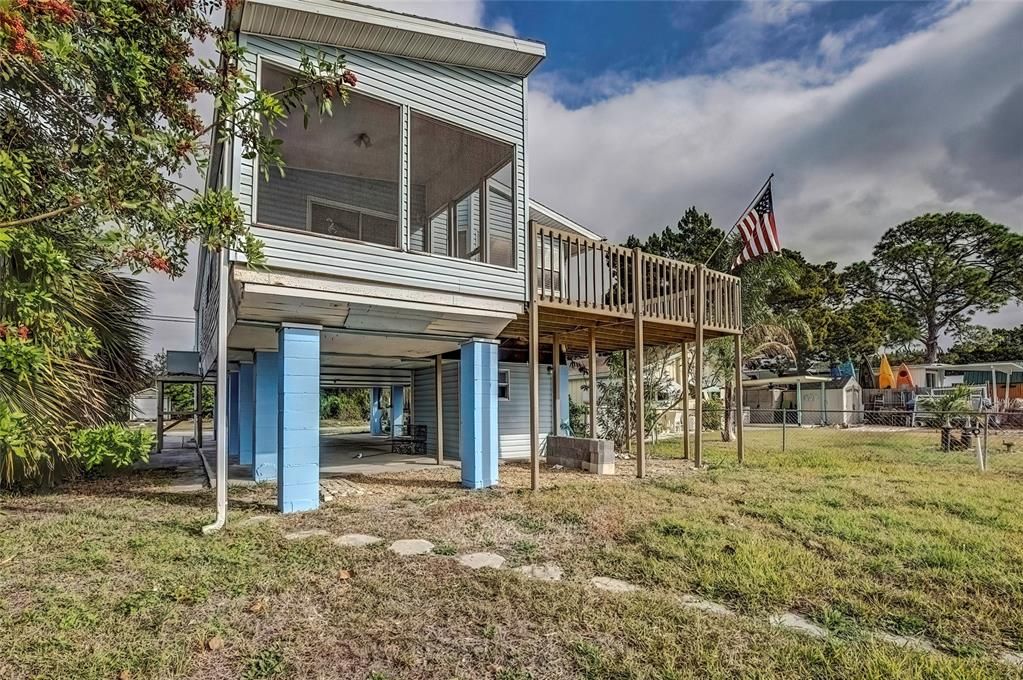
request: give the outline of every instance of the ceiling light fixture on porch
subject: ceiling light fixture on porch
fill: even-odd
[[[361,146],[365,148],[368,148],[372,146],[372,142],[371,138],[368,133],[363,132],[357,135],[355,142],[355,146]]]

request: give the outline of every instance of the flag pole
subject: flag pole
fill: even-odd
[[[748,213],[753,204],[759,199],[768,185],[774,177],[774,173],[772,172],[747,206],[742,212],[739,217],[728,231],[719,242],[715,248],[708,257],[703,266],[707,266],[713,257],[741,221]]]

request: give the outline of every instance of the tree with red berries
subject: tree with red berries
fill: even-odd
[[[222,7],[222,0],[0,0],[0,483],[65,460],[72,430],[114,420],[145,373],[142,355],[146,291],[124,271],[158,270],[174,277],[185,271],[190,242],[215,251],[228,247],[244,252],[252,264],[262,261],[261,244],[249,234],[234,196],[228,189],[194,189],[179,181],[183,171],[204,172],[216,141],[234,139],[246,156],[258,155],[265,167],[283,166],[273,128],[292,110],[314,100],[321,116],[332,113],[332,101],[346,102],[347,89],[357,81],[342,61],[307,55],[292,81],[280,91],[262,92],[238,64],[244,53],[230,32],[214,26],[209,17]],[[214,43],[220,58],[215,61],[195,58],[193,44]],[[196,103],[205,96],[216,103],[216,119],[203,120]]]

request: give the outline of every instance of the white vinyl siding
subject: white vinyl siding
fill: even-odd
[[[499,457],[503,459],[529,458],[529,409],[528,364],[501,362],[498,370],[508,373],[511,398],[498,400]],[[444,367],[444,382],[443,387],[445,458],[459,459],[460,416],[458,386],[458,365],[456,361],[447,361]],[[413,420],[415,424],[425,424],[428,429],[428,452],[436,453],[434,368],[426,368],[414,371]],[[547,366],[541,366],[539,386],[540,400],[540,428],[541,450],[545,447],[547,434],[551,429],[551,416],[553,399],[551,376]]]
[[[408,111],[420,112],[443,121],[514,145],[516,269],[352,242],[258,225],[252,228],[253,235],[262,240],[269,268],[304,272],[519,301],[526,300],[525,254],[526,210],[525,178],[524,81],[518,77],[376,54],[243,34],[240,38],[248,51],[244,65],[252,77],[256,76],[257,57],[279,66],[297,68],[304,47],[307,54],[321,51],[329,57],[344,54],[347,64],[358,76],[357,92],[402,106],[402,134],[405,140],[401,164],[400,203],[409,208],[400,214],[403,247],[410,247],[407,212],[415,210],[421,199],[409,185],[408,130]],[[235,188],[247,220],[253,221],[255,162],[236,156]],[[344,115],[343,107],[338,106],[334,115]]]

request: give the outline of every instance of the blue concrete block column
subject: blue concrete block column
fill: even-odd
[[[499,451],[497,387],[498,377],[498,346],[495,340],[475,339],[461,346],[459,385],[460,431],[460,458],[463,487],[476,489],[494,486],[498,481],[498,455]]]
[[[381,401],[381,393],[382,391],[380,387],[373,387],[371,391],[370,416],[370,433],[374,435],[379,435],[383,433],[382,422],[383,411],[380,407]]]
[[[567,365],[563,365],[559,367],[559,386],[560,404],[559,402],[560,413],[559,432],[565,434],[568,432],[567,427],[570,420],[569,378],[569,370]]]
[[[239,461],[242,465],[251,465],[253,461],[254,417],[254,367],[252,362],[242,362],[239,366],[238,407]]]
[[[404,412],[404,386],[392,385],[391,390],[391,422],[392,434],[396,436],[401,436],[405,433]]]
[[[239,375],[237,370],[229,370],[227,403],[228,411],[228,452],[229,456],[237,456],[239,452],[240,444],[238,413],[239,383]]]
[[[282,324],[278,337],[279,384],[278,407],[278,509],[285,513],[317,509],[319,501],[319,396],[320,364],[320,327],[300,324]]]
[[[277,477],[279,371],[278,352],[256,351],[254,369],[255,393],[255,411],[253,477],[254,481],[269,481]]]

